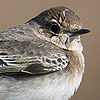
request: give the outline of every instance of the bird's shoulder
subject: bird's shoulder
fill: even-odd
[[[36,37],[26,39],[10,38],[8,39],[4,38],[4,40],[1,36],[2,39],[0,43],[0,73],[17,72],[25,72],[33,74],[38,74],[51,72],[56,71],[62,69],[68,65],[68,56],[67,58],[66,54],[65,50],[64,50],[49,42]],[[13,33],[11,32],[12,30],[11,28],[9,31],[1,33],[4,34],[16,34],[15,32],[16,28]]]
[[[0,41],[9,40],[16,40],[20,41],[25,40],[36,38],[38,37],[35,35],[36,31],[35,29],[31,27],[28,23],[24,23],[26,24],[21,24],[11,28],[9,28],[3,31],[0,31]],[[33,26],[34,26],[34,25],[33,24]]]

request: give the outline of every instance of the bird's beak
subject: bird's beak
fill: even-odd
[[[81,29],[77,31],[71,33],[71,36],[82,35],[90,32],[90,30],[86,29]]]

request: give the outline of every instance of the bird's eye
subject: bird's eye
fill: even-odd
[[[60,27],[56,24],[52,24],[50,28],[52,32],[57,33],[59,33],[60,29]]]

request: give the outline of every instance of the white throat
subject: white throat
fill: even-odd
[[[68,45],[68,50],[76,51],[81,52],[83,51],[83,47],[80,41],[80,37],[79,37],[75,39],[69,44],[71,45]]]

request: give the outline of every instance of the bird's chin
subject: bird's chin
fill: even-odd
[[[82,52],[83,51],[83,47],[80,40],[80,36],[76,38],[70,43],[67,43],[66,47],[69,51],[73,51]]]

